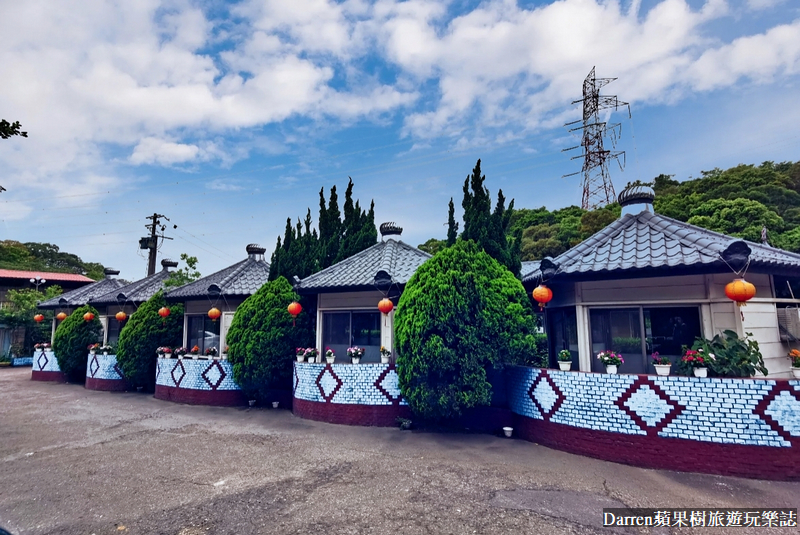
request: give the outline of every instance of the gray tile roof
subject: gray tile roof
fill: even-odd
[[[96,282],[64,293],[59,296],[53,298],[39,303],[37,306],[42,309],[55,309],[63,307],[74,307],[83,306],[93,299],[118,289],[128,284],[125,280],[107,277]]]
[[[317,293],[324,290],[341,291],[352,289],[375,289],[375,276],[380,270],[391,276],[392,284],[405,285],[420,265],[429,259],[432,255],[391,237],[387,236],[385,241],[380,242],[342,261],[302,280],[295,287],[299,293]]]
[[[106,306],[118,304],[118,296],[122,296],[125,302],[129,304],[137,304],[145,302],[163,287],[163,283],[168,277],[170,272],[166,269],[162,269],[154,274],[138,281],[126,285],[94,298],[89,301],[93,306]]]
[[[539,261],[522,261],[521,264],[520,276],[523,279],[528,275],[535,271],[539,269]]]
[[[750,259],[750,269],[765,271],[787,270],[800,272],[800,255],[757,243],[750,242],[708,230],[645,210],[637,214],[627,214],[584,241],[555,258],[554,262],[559,265],[559,275],[570,274],[606,274],[644,269],[665,270],[678,267],[698,267],[728,269],[720,258],[720,254],[734,241],[745,241],[751,250]],[[538,282],[542,276],[538,267],[523,276],[523,282]]]
[[[270,265],[261,255],[250,255],[247,259],[207,276],[170,291],[165,294],[166,299],[170,301],[182,301],[187,299],[204,298],[210,296],[209,287],[215,285],[219,287],[222,296],[248,296],[253,294],[264,284],[268,281]]]

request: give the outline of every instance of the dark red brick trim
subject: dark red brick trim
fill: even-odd
[[[295,398],[293,402],[293,412],[297,417],[336,424],[367,426],[390,427],[397,425],[396,419],[400,417],[405,418],[411,418],[411,409],[407,406],[385,405],[368,405],[346,404],[314,402]]]
[[[671,399],[657,384],[650,382],[646,376],[639,375],[627,390],[616,400],[615,404],[624,412],[633,419],[636,424],[650,436],[657,437],[659,432],[665,428],[687,408]],[[647,386],[668,405],[673,408],[669,413],[662,418],[655,426],[651,426],[635,412],[631,410],[625,404],[633,394],[637,392],[641,386]]]
[[[632,435],[580,428],[515,415],[515,432],[523,439],[566,452],[639,467],[773,480],[800,480],[800,458],[796,447],[771,447],[712,443],[654,436]]]
[[[241,390],[202,390],[156,385],[154,397],[162,400],[195,405],[224,406],[236,406],[247,405],[247,401],[244,394]]]
[[[67,382],[67,377],[63,372],[57,371],[40,371],[33,369],[31,378],[32,380],[41,381]]]
[[[102,379],[87,377],[84,385],[86,389],[101,391],[127,391],[127,382],[123,379],[112,380],[110,379]]]

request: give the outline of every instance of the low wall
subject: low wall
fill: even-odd
[[[293,411],[295,415],[304,418],[338,424],[370,426],[396,426],[398,417],[410,418],[410,410],[399,389],[398,378],[394,364],[320,364],[295,362],[294,366],[293,379]]]
[[[509,369],[508,393],[510,406],[515,416],[515,431],[521,438],[564,451],[615,462],[643,467],[781,480],[800,480],[800,380],[776,380],[633,375],[616,375],[514,367]]]
[[[227,360],[189,359],[171,359],[159,358],[157,362],[155,394],[156,398],[180,403],[221,406],[235,406],[248,404],[245,397],[238,385],[233,381],[233,373],[231,364]]]
[[[33,357],[13,357],[11,361],[11,366],[33,366]]]
[[[124,378],[122,373],[117,364],[116,355],[92,354],[90,353],[87,358],[87,370],[86,375],[85,388],[93,390],[106,391],[125,391],[127,388],[127,383]]]
[[[61,371],[53,350],[41,350],[34,352],[32,359],[32,380],[66,382],[68,377]]]

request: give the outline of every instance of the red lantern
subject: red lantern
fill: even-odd
[[[92,312],[88,312],[84,314],[83,317],[86,322],[88,322],[92,321],[95,317],[95,316]]]
[[[170,314],[170,309],[166,307],[161,307],[158,311],[159,316],[163,317],[161,318],[167,318]]]
[[[297,302],[295,301],[290,304],[287,308],[288,311],[293,318],[293,326],[295,325],[295,321],[296,317],[300,314],[302,310],[302,306]]]
[[[393,311],[394,306],[391,300],[387,298],[382,298],[378,304],[378,309],[384,314],[388,314]]]
[[[63,321],[64,320],[67,318],[67,314],[63,312],[61,312],[57,314],[56,317],[59,321]]]
[[[755,296],[756,292],[755,286],[743,279],[737,279],[725,285],[725,293],[728,298],[736,302],[739,307],[744,306],[748,300]]]
[[[539,303],[540,310],[544,308],[547,303],[552,300],[553,294],[549,288],[542,284],[538,286],[533,290],[532,295],[535,300]]]
[[[216,321],[220,316],[221,315],[221,311],[215,307],[212,307],[208,312],[208,317],[213,320],[211,321]]]
[[[39,323],[43,321],[44,320],[44,316],[41,314],[36,314],[33,319],[34,319],[35,322]]]
[[[127,318],[127,314],[123,311],[119,311],[121,312],[116,313],[115,318],[120,322],[122,322],[126,320]]]

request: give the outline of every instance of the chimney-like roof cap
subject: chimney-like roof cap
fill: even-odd
[[[164,269],[171,268],[175,268],[178,266],[178,262],[171,259],[166,258],[161,260],[161,265]]]
[[[108,276],[112,276],[119,275],[120,271],[112,268],[104,268],[104,275]]]
[[[618,195],[617,200],[621,207],[623,207],[631,204],[644,203],[653,203],[655,195],[654,191],[651,187],[642,185],[637,185],[626,188]]]
[[[379,229],[382,236],[393,235],[401,235],[403,230],[402,228],[398,226],[393,222],[385,222],[380,225]]]
[[[246,246],[246,252],[250,255],[262,255],[266,253],[266,248],[261,247],[259,244],[251,243]]]

